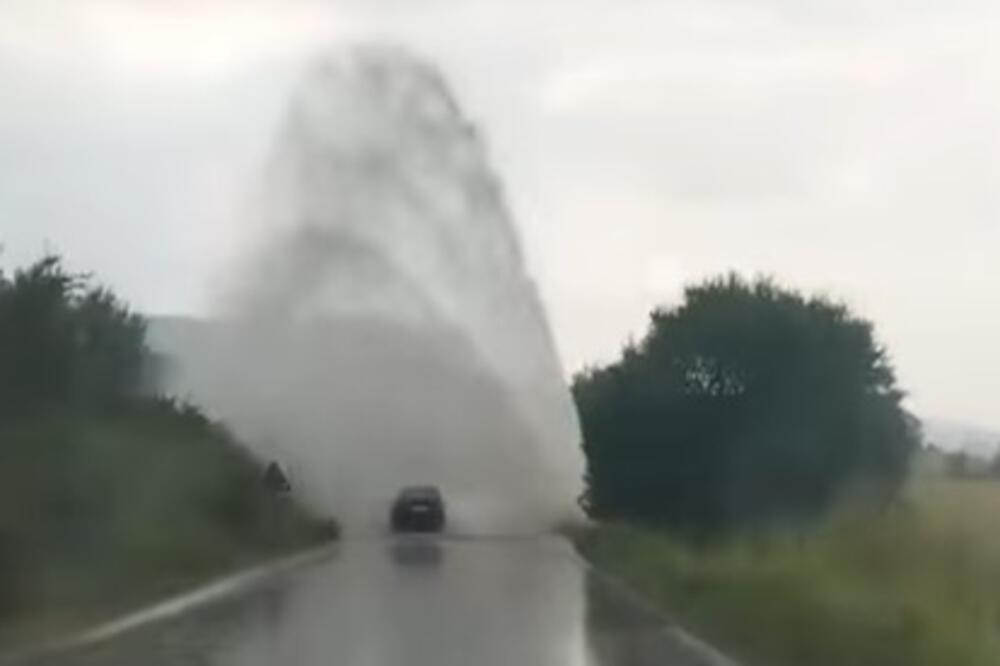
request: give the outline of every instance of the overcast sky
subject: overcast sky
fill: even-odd
[[[726,269],[773,274],[788,284],[842,298],[875,322],[918,412],[1000,428],[1000,15],[995,0],[437,0],[220,2],[0,0],[0,264],[23,264],[49,247],[67,255],[75,268],[92,269],[139,308],[154,313],[204,313],[214,266],[232,253],[240,213],[302,59],[330,47],[371,39],[397,41],[436,61],[446,71],[469,114],[482,125],[507,191],[567,369],[612,359],[628,335],[640,335],[652,305],[677,303],[682,284]]]

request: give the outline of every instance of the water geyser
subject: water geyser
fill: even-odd
[[[230,288],[210,332],[180,351],[173,389],[202,403],[263,455],[281,460],[309,503],[342,519],[348,530],[384,526],[388,502],[401,485],[438,484],[447,498],[453,528],[468,532],[539,531],[575,514],[582,476],[578,423],[537,291],[526,272],[518,239],[499,184],[486,159],[483,143],[435,68],[396,48],[369,47],[322,59],[311,66],[293,96],[264,173],[248,227],[253,248],[232,271]]]

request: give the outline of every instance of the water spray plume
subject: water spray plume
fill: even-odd
[[[527,276],[516,232],[476,130],[463,115],[439,72],[397,48],[367,48],[313,64],[293,98],[269,161],[252,221],[253,249],[237,266],[218,324],[200,343],[182,351],[173,387],[203,403],[263,454],[282,460],[310,503],[341,518],[349,530],[385,525],[389,500],[402,485],[435,484],[445,493],[454,529],[470,532],[536,531],[575,515],[582,475],[578,423],[535,286]]]

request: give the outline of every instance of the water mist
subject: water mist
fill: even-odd
[[[513,224],[475,128],[466,120],[438,71],[397,48],[369,48],[322,60],[311,66],[294,95],[265,170],[252,219],[253,249],[232,272],[231,287],[215,323],[181,349],[172,389],[203,404],[260,453],[287,466],[296,489],[314,506],[343,520],[349,531],[385,525],[389,502],[401,486],[432,483],[443,488],[453,529],[466,532],[538,531],[575,514],[582,474],[578,424],[537,292],[526,271]]]

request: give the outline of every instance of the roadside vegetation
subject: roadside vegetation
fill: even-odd
[[[592,517],[635,521],[704,534],[793,522],[806,523],[822,516],[849,487],[860,487],[885,502],[898,490],[920,441],[919,423],[901,408],[902,396],[887,352],[875,339],[872,324],[852,314],[845,306],[820,297],[808,298],[763,279],[751,282],[731,274],[686,288],[682,305],[652,312],[649,331],[641,341],[626,347],[619,362],[583,372],[574,379],[573,391],[580,414],[587,464],[585,506]]]
[[[824,298],[806,298],[766,280],[751,282],[729,275],[688,289],[682,306],[654,313],[647,337],[626,349],[620,362],[580,374],[573,385],[584,433],[589,475],[584,504],[598,526],[575,535],[580,551],[597,565],[635,588],[684,625],[749,666],[974,666],[1000,663],[1000,534],[993,523],[1000,508],[1000,485],[988,477],[948,474],[948,466],[915,464],[930,450],[922,449],[919,423],[904,411],[887,351],[876,343],[871,325]]]
[[[220,425],[210,421],[196,408],[155,393],[155,359],[144,343],[145,322],[105,289],[93,286],[88,277],[68,273],[54,256],[9,275],[0,274],[0,646],[29,641],[183,589],[203,579],[280,552],[313,543],[330,536],[332,530],[264,481],[264,467]]]
[[[985,666],[1000,663],[1000,542],[994,518],[1000,510],[1000,484],[942,479],[920,483],[909,500],[878,514],[860,506],[846,507],[807,533],[780,530],[733,536],[708,544],[697,544],[675,533],[634,526],[606,526],[578,534],[577,545],[588,559],[639,591],[676,621],[748,666]]]

